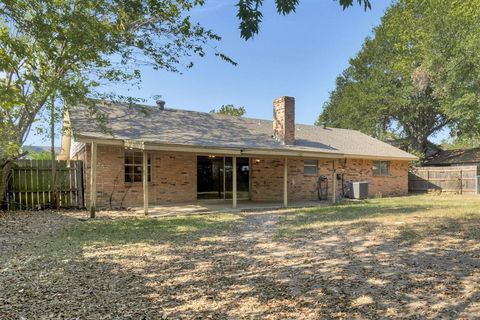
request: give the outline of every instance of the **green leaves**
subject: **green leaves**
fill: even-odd
[[[261,8],[263,4],[263,0],[240,0],[237,4],[238,11],[237,16],[240,21],[239,30],[240,28],[241,37],[247,40],[252,38],[259,33],[263,15],[261,11]],[[295,12],[296,7],[300,4],[300,0],[275,0],[276,9],[279,14],[286,15]],[[351,6],[356,2],[360,5],[364,7],[364,10],[371,9],[371,0],[339,0],[339,4],[344,10]]]
[[[295,8],[299,5],[299,0],[285,0],[281,1],[276,1],[277,12],[284,15],[288,14],[292,12],[295,12]]]
[[[340,126],[359,130],[379,138],[394,137],[404,140],[410,150],[425,152],[428,146],[428,138],[446,126],[451,124],[454,120],[448,117],[436,92],[435,74],[429,67],[429,56],[428,39],[431,32],[430,24],[425,22],[426,13],[433,3],[404,0],[392,5],[385,14],[380,25],[374,29],[374,37],[367,39],[358,55],[350,61],[350,66],[345,72],[340,87],[338,84],[320,117],[320,121],[334,122]]]
[[[246,111],[246,110],[243,106],[237,107],[231,104],[226,104],[228,105],[223,105],[217,110],[213,109],[209,112],[213,113],[217,113],[220,114],[233,116],[238,117],[245,115]]]
[[[241,37],[247,40],[251,38],[259,32],[259,26],[262,20],[262,12],[259,10],[262,4],[262,0],[240,0],[237,4],[238,10],[237,16],[240,21],[240,27]]]
[[[154,69],[161,69],[174,72],[180,72],[192,66],[194,56],[202,57],[210,50],[221,59],[229,63],[236,64],[232,59],[213,48],[212,43],[221,39],[217,34],[192,21],[188,13],[196,6],[202,5],[204,1],[184,0],[115,1],[105,0],[8,0],[0,5],[0,88],[0,135],[3,151],[7,142],[18,147],[12,153],[16,154],[29,132],[32,124],[41,114],[51,96],[58,97],[58,114],[62,115],[66,106],[83,102],[88,97],[101,97],[99,90],[103,85],[119,82],[140,82],[142,77],[137,65],[149,65]]]
[[[350,61],[350,66],[337,81],[337,86],[319,119],[338,126],[356,129],[380,137],[391,134],[406,141],[410,149],[425,152],[430,137],[446,127],[455,128],[462,134],[476,133],[480,128],[479,106],[480,98],[480,27],[480,3],[474,0],[464,1],[426,1],[402,0],[391,6],[382,18],[381,24],[375,28],[373,37],[366,40],[359,54]]]
[[[363,5],[365,12],[367,9],[371,9],[371,1],[369,0],[357,0],[356,2],[360,5],[362,6]],[[349,7],[353,5],[354,1],[355,0],[339,0],[339,4],[341,5],[344,10]]]

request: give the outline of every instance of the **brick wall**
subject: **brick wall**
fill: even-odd
[[[187,153],[168,153],[157,151],[149,151],[152,163],[152,180],[149,184],[149,204],[158,204],[196,201],[196,172],[196,155]],[[113,146],[97,145],[97,207],[130,207],[143,205],[143,183],[124,183],[124,148],[119,146]],[[74,158],[84,162],[86,202],[88,207],[90,192],[89,184],[90,174],[90,146],[86,145]]]
[[[288,158],[288,196],[289,200],[314,200],[318,198],[317,191],[317,183],[319,175],[324,175],[328,178],[329,192],[329,196],[332,192],[333,165],[335,160],[335,167],[338,173],[344,173],[344,181],[369,181],[369,196],[403,195],[408,193],[408,161],[390,161],[390,175],[386,177],[379,177],[373,176],[372,169],[373,161],[361,159],[348,159],[343,165],[342,161],[330,159],[318,159],[318,173],[315,175],[304,175],[303,167],[304,159],[296,159]],[[278,159],[264,158],[252,161],[252,187],[251,198],[255,201],[281,201],[283,198],[283,185],[284,159]],[[337,180],[337,195],[341,194],[341,182]]]
[[[149,198],[150,204],[156,204],[190,202],[196,201],[197,176],[196,159],[197,155],[192,153],[179,153],[152,151],[150,155],[152,160],[152,181],[149,185]],[[124,183],[124,148],[119,146],[112,146],[98,145],[97,154],[97,207],[127,207],[143,205],[143,192],[142,183]],[[386,177],[375,177],[372,173],[372,160],[354,159],[349,159],[344,163],[339,160],[335,160],[335,167],[339,173],[344,173],[345,181],[369,181],[369,196],[390,195],[401,195],[408,193],[408,161],[390,161],[390,175]],[[271,158],[253,158],[251,172],[251,200],[256,201],[283,201],[283,184],[284,160]],[[304,158],[288,158],[288,192],[289,201],[302,200],[317,200],[317,181],[320,174],[328,177],[329,193],[331,195],[334,159],[318,159],[318,173],[314,175],[305,175],[303,169]],[[72,159],[84,161],[85,183],[85,193],[87,207],[89,202],[90,156],[90,146],[86,145]],[[341,183],[337,182],[337,196],[341,191]]]
[[[344,169],[345,176],[345,180],[354,181],[369,181],[369,195],[372,196],[395,195],[404,195],[408,193],[408,161],[390,161],[390,169],[389,176],[383,177],[373,176],[372,168],[373,162],[372,160],[357,159],[349,159],[344,166],[339,165],[337,168]]]

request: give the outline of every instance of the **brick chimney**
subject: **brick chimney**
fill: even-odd
[[[282,142],[287,145],[293,145],[295,142],[295,98],[291,97],[283,96],[273,101],[273,126],[274,138]]]

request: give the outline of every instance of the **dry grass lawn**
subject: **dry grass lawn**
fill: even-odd
[[[290,319],[338,318],[343,319],[411,318],[415,319],[436,318],[469,319],[480,318],[480,196],[413,196],[409,197],[378,199],[298,211],[204,215],[150,219],[114,212],[104,213],[99,220],[78,221],[79,213],[55,212],[8,214],[0,215],[0,319],[39,319],[43,318],[80,319]]]

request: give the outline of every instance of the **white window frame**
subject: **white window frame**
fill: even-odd
[[[124,183],[128,184],[139,183],[143,183],[143,173],[142,175],[143,167],[143,152],[136,150],[130,150],[126,149],[124,155]],[[148,182],[152,182],[152,160],[150,154],[147,154],[148,160],[147,166],[148,170]],[[134,173],[128,173],[128,175],[133,178],[131,180],[127,180],[127,167],[138,168],[137,175]],[[127,156],[131,156],[133,160],[132,163],[127,163]],[[136,176],[140,176],[140,179],[135,180]]]
[[[372,172],[373,176],[380,177],[385,177],[390,175],[390,161],[378,160],[372,162]],[[378,168],[376,171],[376,167]]]
[[[318,173],[318,160],[312,159],[307,159],[309,160],[304,160],[304,175],[309,175],[316,176]],[[315,168],[315,172],[307,172],[306,169],[309,168]]]

